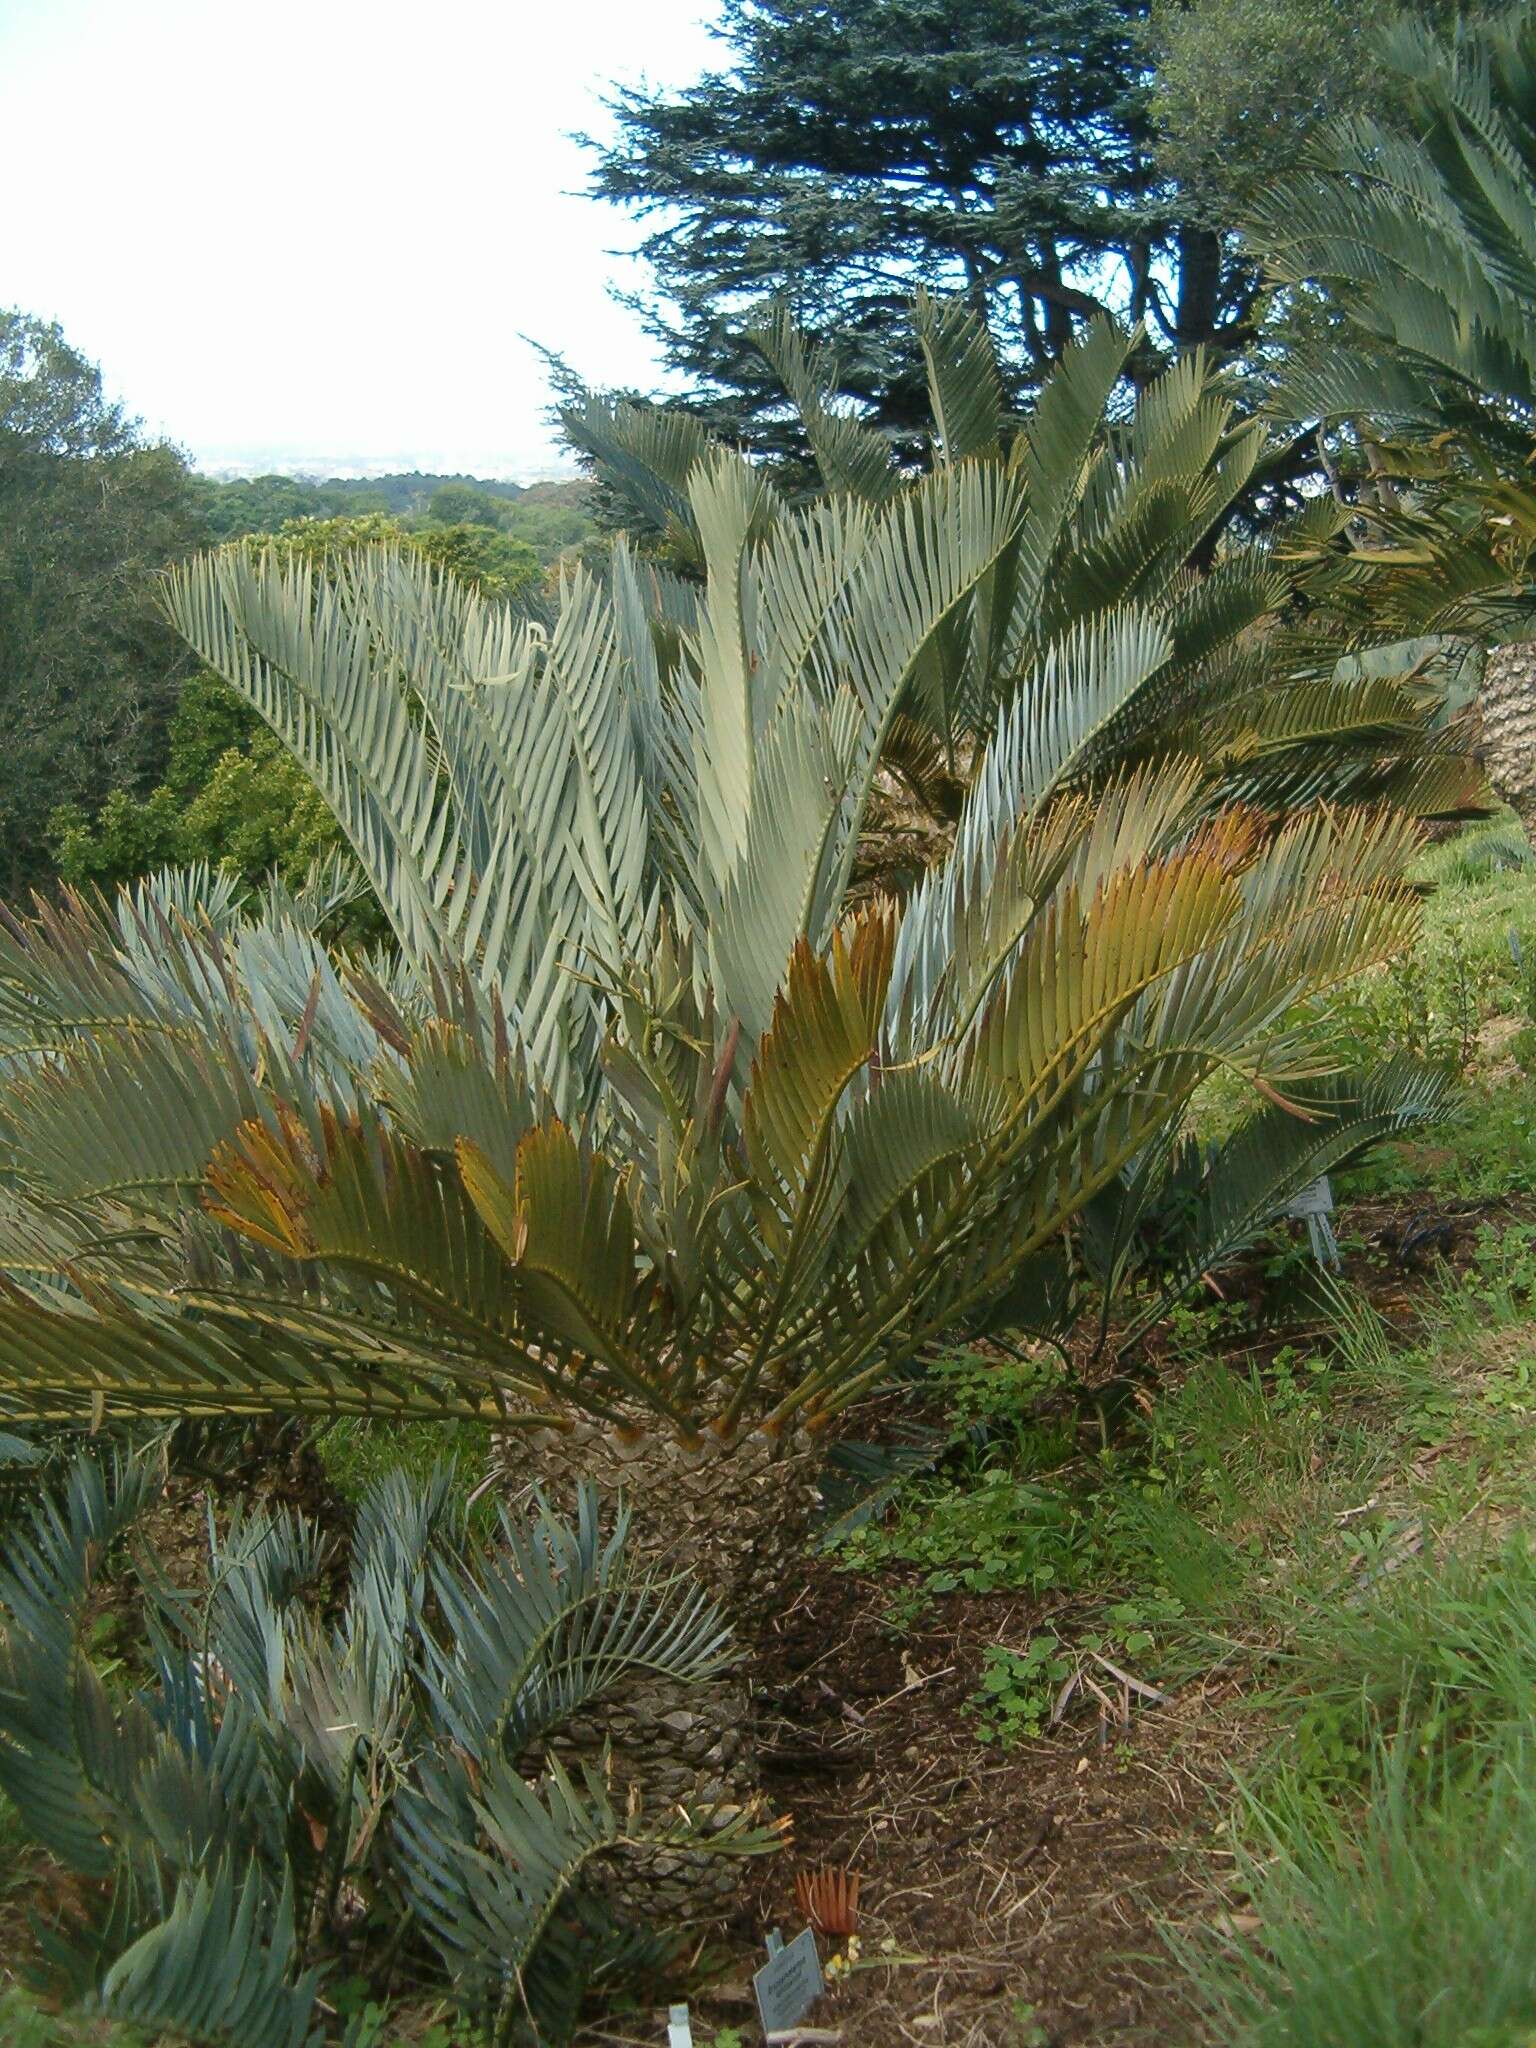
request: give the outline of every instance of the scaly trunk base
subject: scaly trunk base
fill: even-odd
[[[1492,649],[1487,656],[1478,705],[1479,732],[1475,752],[1497,794],[1516,812],[1532,845],[1536,848],[1536,641],[1524,641]]]
[[[632,1438],[584,1421],[568,1431],[502,1440],[501,1455],[514,1484],[536,1484],[557,1506],[568,1503],[583,1478],[595,1482],[606,1504],[621,1499],[630,1511],[629,1555],[639,1569],[689,1575],[720,1603],[748,1655],[779,1601],[788,1566],[802,1552],[816,1503],[820,1447],[802,1436],[787,1442],[749,1431],[728,1446],[711,1434],[692,1447],[654,1428]],[[564,1731],[553,1746],[563,1761],[596,1763],[608,1747],[614,1795],[621,1800],[636,1786],[645,1808],[749,1805],[761,1791],[748,1671],[738,1667],[703,1685],[641,1684]],[[671,1852],[639,1852],[613,1873],[615,1899],[651,1917],[714,1918],[727,1911],[743,1877],[743,1859]]]

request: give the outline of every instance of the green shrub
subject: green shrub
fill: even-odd
[[[57,808],[48,823],[51,853],[64,882],[110,890],[161,868],[207,862],[254,886],[274,872],[290,887],[298,886],[314,861],[341,854],[346,846],[334,817],[300,766],[230,687],[214,675],[201,671],[184,684],[170,728],[170,750],[164,780],[143,800],[115,790],[92,820],[78,805]]]

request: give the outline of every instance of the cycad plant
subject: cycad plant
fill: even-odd
[[[1536,578],[1536,496],[1530,477],[1536,400],[1536,6],[1521,0],[1505,10],[1471,15],[1448,40],[1405,18],[1381,41],[1382,113],[1342,124],[1257,205],[1251,233],[1279,279],[1295,287],[1324,286],[1337,316],[1325,345],[1299,351],[1282,376],[1281,402],[1296,419],[1352,423],[1364,433],[1372,472],[1327,534],[1341,614],[1365,632],[1452,633],[1490,650],[1480,693],[1483,754],[1493,782],[1536,834]]]
[[[1380,805],[1304,804],[1282,819],[1233,799],[1233,749],[1157,716],[1172,646],[1166,620],[1125,608],[1077,627],[1028,668],[995,720],[948,855],[902,905],[879,898],[848,915],[845,888],[884,737],[914,677],[1028,518],[1027,487],[1007,464],[959,461],[875,507],[846,496],[791,509],[742,461],[714,455],[690,480],[707,577],[696,595],[616,550],[608,583],[572,578],[552,628],[522,622],[389,551],[358,555],[334,579],[240,549],[178,572],[171,608],[192,643],[261,709],[326,792],[392,920],[397,954],[347,973],[286,909],[224,932],[126,900],[112,918],[79,904],[11,923],[0,945],[0,1115],[10,1187],[0,1325],[0,1397],[20,1417],[229,1410],[490,1416],[546,1470],[619,1466],[651,1539],[705,1565],[729,1604],[763,1591],[804,1516],[806,1462],[837,1415],[954,1326],[1056,1314],[1062,1230],[1224,1069],[1270,1099],[1340,1059],[1320,1037],[1316,999],[1411,941],[1417,910],[1398,877],[1415,828]],[[1326,682],[1309,732],[1328,729]]]
[[[1099,1348],[1124,1354],[1177,1303],[1242,1255],[1310,1187],[1386,1142],[1446,1116],[1453,1111],[1457,1084],[1451,1074],[1397,1054],[1360,1073],[1334,1073],[1307,1084],[1300,1102],[1271,1104],[1214,1144],[1170,1127],[1085,1209],[1079,1233],[1085,1264],[1097,1284],[1100,1311]]]
[[[1286,529],[1266,543],[1244,542],[1235,512],[1267,461],[1264,423],[1239,418],[1232,397],[1196,350],[1128,399],[1125,388],[1141,337],[1098,320],[1068,349],[1026,418],[1010,417],[989,333],[967,304],[918,295],[914,318],[929,381],[931,474],[989,471],[1017,495],[1020,511],[1006,542],[922,653],[886,741],[881,794],[899,816],[927,811],[929,827],[951,828],[965,784],[1014,692],[1078,634],[1127,606],[1161,627],[1165,646],[1135,705],[1101,741],[1099,764],[1174,743],[1227,764],[1228,794],[1279,809],[1316,798],[1388,799],[1430,817],[1475,810],[1483,790],[1455,741],[1431,734],[1444,701],[1410,648],[1335,673],[1339,649],[1300,619]],[[706,551],[689,483],[698,464],[725,459],[725,451],[690,414],[584,394],[562,412],[568,438],[673,563],[701,574]],[[818,473],[803,502],[844,498],[873,509],[901,503],[919,484],[899,466],[886,439],[833,397],[838,382],[829,350],[809,345],[782,310],[765,317],[753,334],[802,420]]]
[[[396,1983],[447,1991],[489,2044],[565,2042],[587,1992],[664,1958],[670,1936],[662,1907],[637,1926],[628,1920],[604,1872],[635,1850],[732,1856],[773,1846],[775,1835],[739,1808],[681,1807],[588,1766],[568,1771],[549,1752],[550,1737],[596,1702],[663,1679],[685,1689],[718,1675],[733,1653],[719,1609],[685,1581],[635,1572],[623,1524],[602,1535],[594,1495],[584,1492],[570,1524],[543,1509],[531,1530],[504,1512],[495,1543],[468,1547],[446,1470],[418,1486],[392,1474],[376,1484],[359,1507],[347,1599],[333,1623],[318,1618],[315,1582],[329,1546],[301,1515],[257,1510],[210,1531],[206,1584],[173,1584],[143,1529],[162,1495],[157,1458],[112,1463],[84,1456],[0,1551],[0,1781],[32,1836],[82,1883],[62,1914],[37,1923],[46,1981],[63,1996],[161,2035],[240,2048],[303,2048],[321,2039],[321,2000],[328,1978],[393,1962]],[[86,1627],[104,1570],[134,1542],[147,1663],[135,1681],[96,1670]]]

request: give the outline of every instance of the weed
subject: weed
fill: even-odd
[[[1247,1326],[1247,1312],[1241,1303],[1217,1300],[1201,1303],[1183,1301],[1174,1303],[1162,1320],[1161,1331],[1170,1359],[1179,1363],[1195,1363],[1207,1358],[1227,1340],[1244,1332]]]
[[[1449,1066],[1464,1074],[1472,1062],[1480,1019],[1494,989],[1508,981],[1482,949],[1474,953],[1463,930],[1453,925],[1442,929],[1439,945],[1404,952],[1359,987],[1337,1009],[1334,1020],[1351,1039],[1382,1049],[1405,1050],[1432,1064]]]
[[[894,1513],[884,1524],[866,1524],[840,1541],[843,1560],[854,1569],[873,1570],[896,1560],[924,1567],[923,1592],[1022,1590],[1037,1593],[1075,1583],[1084,1533],[1071,1501],[1063,1492],[1019,1480],[1004,1465],[992,1465],[964,1483],[949,1480],[913,1482],[898,1495]]]
[[[461,1494],[471,1492],[492,1463],[489,1429],[480,1424],[464,1422],[420,1422],[379,1424],[360,1418],[341,1418],[318,1432],[312,1442],[330,1480],[342,1497],[356,1504],[385,1473],[399,1471],[421,1482],[435,1469],[451,1461],[457,1488]],[[494,1524],[497,1498],[494,1487],[481,1496],[471,1514],[470,1526],[478,1533],[487,1533]]]
[[[990,1646],[985,1653],[976,1705],[979,1711],[978,1733],[981,1740],[1007,1746],[1020,1739],[1040,1737],[1047,1725],[1060,1689],[1073,1672],[1074,1660],[1055,1635],[1043,1632],[1033,1635],[1022,1652],[999,1645]]]
[[[1109,1603],[1071,1643],[1048,1630],[1035,1633],[1022,1651],[994,1644],[985,1651],[979,1689],[972,1702],[977,1708],[979,1739],[1007,1746],[1020,1739],[1040,1737],[1051,1720],[1068,1680],[1077,1672],[1111,1685],[1097,1661],[1101,1657],[1141,1678],[1148,1668],[1146,1660],[1157,1649],[1160,1631],[1183,1618],[1184,1609],[1179,1601],[1152,1594]]]
[[[1209,1525],[1170,1487],[1160,1492],[1105,1495],[1101,1499],[1097,1547],[1107,1576],[1133,1591],[1109,1611],[1143,1606],[1152,1620],[1167,1621],[1185,1613],[1204,1613],[1227,1606],[1249,1565],[1239,1546]]]
[[[1498,1229],[1484,1223],[1477,1232],[1470,1263],[1464,1274],[1441,1285],[1434,1298],[1426,1321],[1441,1338],[1476,1339],[1489,1332],[1525,1322],[1536,1287],[1536,1228],[1517,1224]]]
[[[42,2009],[21,1989],[0,1990],[0,2040],[6,2048],[150,2048],[143,2035],[106,2021],[66,2016]]]
[[[895,1591],[881,1614],[882,1625],[892,1634],[899,1638],[909,1636],[932,1611],[934,1603],[932,1594],[921,1586],[901,1586]]]
[[[1025,2000],[1015,1999],[1010,2008],[1010,2025],[1006,2040],[1006,2048],[1049,2048],[1050,2036],[1037,2017],[1035,2007]]]
[[[938,1359],[928,1371],[936,1392],[959,1427],[956,1441],[979,1452],[981,1463],[1003,1454],[1019,1474],[1052,1470],[1075,1451],[1075,1430],[1071,1416],[1041,1414],[1042,1403],[1061,1388],[1066,1372],[1057,1357],[1035,1358],[1019,1352],[1002,1358],[964,1348]]]

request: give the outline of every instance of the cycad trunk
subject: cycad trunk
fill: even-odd
[[[787,1568],[804,1547],[816,1501],[820,1448],[804,1436],[787,1441],[748,1431],[728,1445],[710,1433],[691,1448],[655,1427],[622,1436],[597,1424],[579,1423],[571,1430],[503,1444],[503,1457],[513,1475],[535,1480],[554,1501],[569,1500],[582,1478],[594,1480],[607,1500],[623,1499],[631,1511],[629,1556],[642,1569],[688,1575],[718,1601],[738,1632],[744,1662],[720,1678],[701,1685],[640,1684],[607,1704],[589,1723],[573,1725],[561,1746],[591,1762],[609,1745],[616,1786],[637,1785],[646,1807],[747,1804],[760,1790],[750,1674],[757,1642],[782,1596]],[[619,1874],[622,1891],[651,1911],[704,1916],[727,1906],[741,1875],[740,1860],[647,1853]]]
[[[657,1424],[621,1434],[598,1423],[580,1422],[565,1432],[550,1431],[532,1439],[525,1450],[504,1447],[511,1471],[524,1469],[558,1497],[568,1497],[582,1478],[592,1479],[606,1499],[622,1498],[631,1510],[629,1554],[639,1564],[695,1576],[722,1606],[748,1646],[776,1604],[785,1569],[802,1548],[816,1501],[816,1474],[822,1458],[817,1442],[803,1435],[773,1438],[760,1430],[744,1431],[728,1444],[708,1430],[691,1447]]]
[[[1532,845],[1536,847],[1536,641],[1527,640],[1494,649],[1488,654],[1479,699],[1480,734],[1476,750],[1495,792],[1516,811]]]

